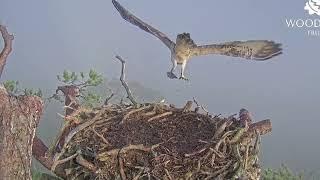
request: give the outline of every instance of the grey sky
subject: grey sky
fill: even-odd
[[[308,37],[303,30],[286,28],[285,18],[314,18],[318,16],[310,16],[303,10],[306,0],[262,1],[247,0],[235,1],[220,1],[204,0],[200,3],[193,0],[175,1],[168,0],[156,1],[141,0],[137,1],[120,1],[120,3],[142,19],[156,27],[173,39],[179,32],[189,32],[197,44],[252,39],[269,39],[283,43],[284,54],[266,62],[250,62],[222,56],[210,56],[194,58],[187,66],[186,75],[190,79],[190,83],[167,79],[166,74],[170,67],[170,55],[168,49],[157,39],[123,20],[112,5],[111,0],[97,0],[93,1],[81,0],[57,0],[53,1],[33,0],[24,1],[12,0],[0,0],[0,22],[6,25],[15,36],[14,50],[8,61],[3,79],[19,79],[24,86],[52,89],[56,86],[56,74],[66,69],[77,71],[94,68],[109,78],[118,78],[119,64],[113,57],[117,53],[127,60],[128,79],[138,81],[149,87],[159,91],[172,103],[182,104],[194,96],[212,112],[230,115],[244,107],[252,111],[256,120],[272,118],[273,128],[272,134],[263,138],[263,161],[265,166],[277,166],[284,162],[294,168],[313,168],[320,167],[320,158],[319,129],[320,123],[319,118],[320,86],[318,82],[320,74],[319,45],[320,37]]]

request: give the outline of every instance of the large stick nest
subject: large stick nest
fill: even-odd
[[[250,179],[258,179],[260,175],[260,170],[258,159],[259,134],[267,133],[253,127],[245,125],[234,116],[227,118],[214,117],[207,114],[197,112],[198,108],[191,110],[192,103],[188,102],[184,108],[176,108],[172,106],[160,103],[150,104],[145,104],[138,106],[111,105],[92,110],[79,110],[68,119],[76,119],[80,123],[66,136],[64,145],[56,155],[53,170],[63,168],[68,179],[194,179],[237,179],[243,177]],[[264,123],[270,124],[268,120]]]

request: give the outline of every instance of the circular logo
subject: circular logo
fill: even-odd
[[[306,10],[307,10],[310,15],[316,14],[320,16],[320,0],[309,0],[306,4],[304,8]]]

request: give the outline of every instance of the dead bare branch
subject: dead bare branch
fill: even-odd
[[[12,44],[14,37],[13,35],[9,34],[6,27],[2,25],[0,25],[0,31],[2,35],[2,37],[4,41],[4,47],[0,54],[0,79],[2,74],[2,73],[8,57],[12,50]]]
[[[270,119],[265,119],[267,120],[264,120],[254,123],[250,125],[248,130],[243,135],[242,140],[241,140],[243,144],[249,143],[252,138],[257,137],[257,135],[262,136],[260,135],[264,135],[272,131],[272,125]]]
[[[207,109],[202,105],[199,104],[195,97],[193,97],[193,100],[196,105],[197,105],[196,109],[201,109],[200,108],[205,112],[206,112],[207,115],[209,115],[209,113]],[[196,110],[196,111],[197,111],[198,110]]]
[[[125,89],[127,94],[127,98],[135,105],[137,105],[138,104],[134,97],[133,96],[131,91],[125,80],[125,60],[123,60],[118,54],[116,57],[122,64],[121,73],[120,80]]]
[[[107,97],[104,103],[104,105],[108,105],[110,100],[111,100],[114,95],[114,93],[113,93],[108,97]]]

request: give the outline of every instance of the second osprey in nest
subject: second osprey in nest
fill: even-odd
[[[127,21],[137,26],[143,30],[150,33],[158,38],[170,49],[171,53],[172,69],[167,73],[168,77],[172,79],[177,77],[174,72],[178,64],[181,65],[181,71],[179,79],[188,80],[184,75],[184,71],[187,63],[189,59],[195,56],[205,55],[212,54],[217,54],[229,56],[245,58],[250,60],[263,61],[271,58],[282,53],[281,44],[276,43],[272,41],[266,40],[260,40],[238,41],[228,42],[219,44],[203,45],[197,46],[191,38],[189,33],[178,34],[176,40],[176,44],[171,40],[163,33],[151,26],[144,22],[140,19],[132,14],[118,3],[116,0],[112,0],[113,4],[123,18]]]

